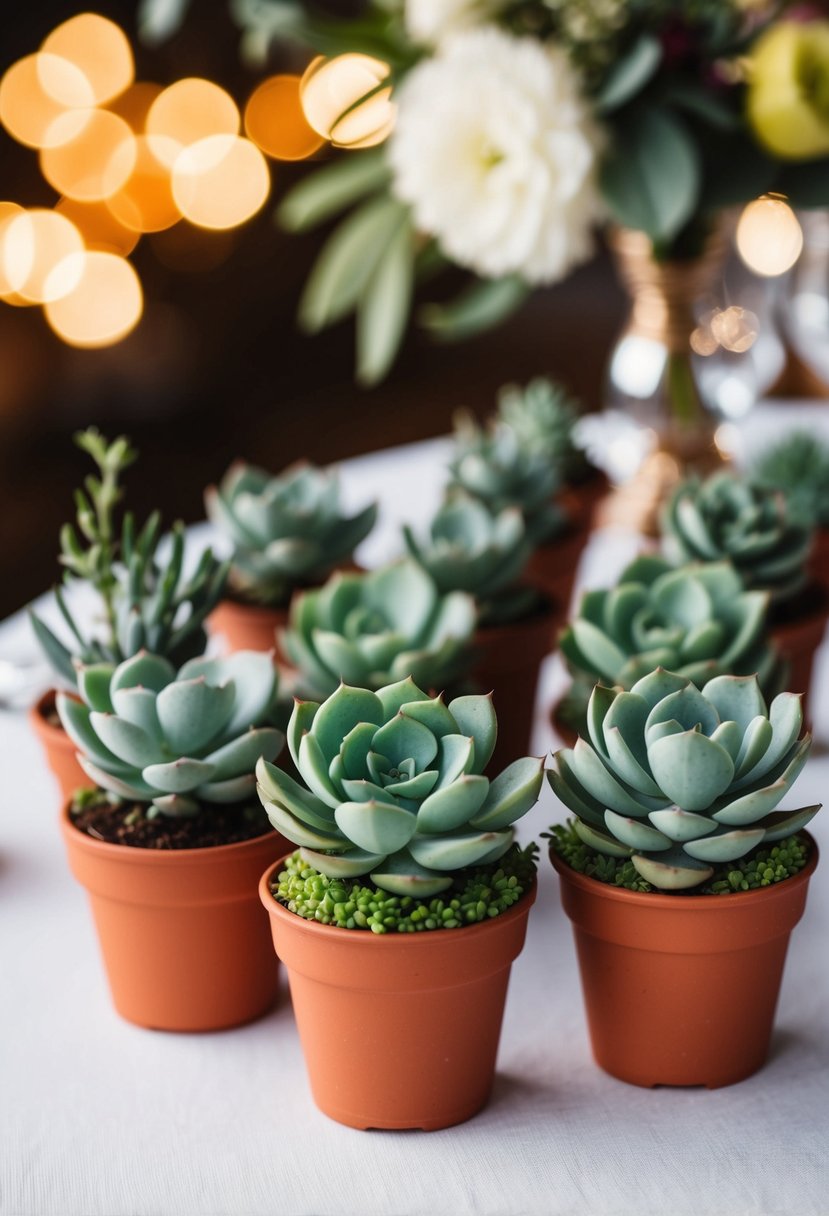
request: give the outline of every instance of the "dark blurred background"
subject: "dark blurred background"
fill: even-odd
[[[237,455],[276,471],[301,456],[322,463],[445,432],[460,405],[487,412],[500,385],[546,373],[563,381],[590,409],[599,403],[604,360],[623,316],[623,298],[604,255],[554,289],[537,292],[511,322],[494,333],[459,346],[437,346],[413,329],[393,371],[380,387],[364,391],[353,384],[353,326],[349,321],[313,339],[302,336],[295,324],[296,303],[321,236],[297,238],[280,233],[273,221],[274,204],[308,166],[272,165],[273,196],[252,223],[223,236],[181,226],[142,240],[131,257],[144,285],[145,311],[138,328],[123,342],[102,350],[75,350],[55,338],[38,309],[0,305],[0,564],[0,618],[23,604],[57,580],[57,530],[72,513],[72,491],[88,470],[86,458],[71,445],[73,431],[93,423],[106,434],[128,433],[142,454],[126,477],[130,504],[141,517],[158,505],[168,522],[203,518],[202,492]],[[182,29],[163,46],[148,50],[136,37],[136,3],[102,3],[88,6],[120,23],[134,46],[137,78],[167,84],[186,75],[206,76],[228,89],[241,107],[261,77],[240,64],[239,35],[223,0],[193,4]],[[36,48],[55,25],[85,8],[82,4],[40,3],[17,7],[3,25],[0,72]],[[1,196],[26,206],[51,206],[57,198],[39,173],[37,155],[0,131]],[[275,55],[267,71],[295,69]]]

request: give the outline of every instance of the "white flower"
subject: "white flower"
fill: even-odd
[[[498,0],[405,0],[405,24],[407,32],[414,42],[423,45],[437,46],[450,35],[485,21],[495,10]]]
[[[396,195],[411,205],[417,226],[435,237],[446,256],[488,278],[517,273],[533,284],[559,280],[593,251],[591,227],[602,214],[596,180],[599,137],[587,105],[580,96],[577,77],[562,51],[531,39],[517,39],[491,26],[455,35],[437,55],[414,67],[395,97],[399,104],[397,125],[388,150]]]

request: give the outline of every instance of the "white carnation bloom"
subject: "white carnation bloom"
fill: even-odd
[[[396,196],[410,204],[418,227],[435,236],[447,257],[491,279],[516,272],[531,283],[548,283],[563,278],[573,266],[592,254],[592,225],[602,214],[597,179],[599,134],[579,91],[578,79],[563,52],[531,39],[517,39],[491,26],[454,36],[437,55],[414,67],[395,97],[399,104],[397,124],[388,149]]]
[[[450,35],[480,23],[488,18],[496,10],[497,0],[405,0],[405,26],[410,37],[418,44],[436,46]]]

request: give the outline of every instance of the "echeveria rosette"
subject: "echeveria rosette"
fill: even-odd
[[[756,483],[781,492],[785,495],[791,515],[809,526],[817,525],[829,529],[829,443],[807,431],[801,430],[793,432],[767,448],[758,456],[751,469],[751,478]]]
[[[354,516],[346,516],[341,506],[339,480],[335,472],[300,462],[276,476],[239,461],[230,467],[218,487],[209,487],[204,498],[209,519],[234,545],[231,580],[236,590],[254,601],[278,606],[287,602],[294,588],[319,584],[335,567],[351,559],[355,548],[372,530],[377,518],[377,504],[371,504]]]
[[[549,779],[558,797],[577,817],[573,827],[586,844],[610,856],[629,857],[643,878],[661,890],[683,890],[706,882],[717,866],[743,857],[755,847],[787,837],[807,825],[820,806],[784,811],[775,810],[804,766],[812,740],[808,734],[801,738],[802,714],[799,695],[781,692],[767,708],[755,676],[717,676],[699,689],[684,676],[658,668],[626,691],[596,686],[589,702],[587,720],[590,743],[581,737],[574,748],[558,751]]]
[[[149,813],[176,816],[195,814],[203,803],[239,803],[254,793],[254,767],[259,758],[275,759],[284,743],[284,734],[270,726],[278,691],[278,674],[271,654],[240,651],[226,658],[197,658],[186,663],[178,672],[165,657],[143,652],[116,666],[104,663],[78,668],[78,685],[81,701],[59,693],[56,704],[64,728],[78,748],[79,763],[96,784],[120,798],[152,805]]]
[[[300,847],[304,859],[325,876],[345,878],[368,875],[377,886],[395,894],[429,897],[447,889],[459,871],[496,861],[506,853],[515,838],[512,825],[536,803],[543,778],[543,759],[518,759],[492,780],[482,775],[494,748],[498,725],[490,696],[461,696],[445,705],[442,696],[430,697],[408,678],[373,691],[342,685],[324,702],[297,701],[287,731],[289,750],[304,786],[268,762],[261,760],[256,769],[260,799],[275,829]]]
[[[713,562],[729,559],[738,572],[746,588],[768,590],[774,602],[791,599],[807,582],[807,564],[813,537],[811,527],[793,514],[783,493],[760,486],[729,472],[720,472],[702,481],[690,479],[678,486],[665,508],[663,521],[664,547],[668,556],[675,560]]]
[[[432,519],[427,537],[420,540],[409,525],[404,525],[403,534],[409,553],[429,574],[440,592],[464,591],[474,596],[478,604],[481,624],[505,623],[531,612],[537,597],[537,591],[519,581],[533,550],[533,546],[527,537],[522,513],[516,508],[505,508],[496,515],[483,503],[464,494],[458,493],[449,497]]]
[[[509,507],[517,507],[523,514],[527,536],[534,546],[547,542],[563,531],[567,523],[566,513],[553,502],[553,497],[561,488],[559,471],[543,452],[526,447],[511,428],[496,422],[482,428],[471,415],[461,413],[456,417],[454,453],[449,465],[451,485],[484,502],[491,512],[496,514]]]
[[[538,377],[523,386],[506,384],[498,394],[498,418],[506,426],[512,429],[523,446],[542,454],[557,467],[564,482],[570,484],[584,479],[591,468],[583,450],[574,443],[574,428],[580,417],[578,405],[562,386],[544,377]]]
[[[758,674],[761,686],[769,692],[779,678],[779,660],[766,635],[767,592],[745,590],[738,574],[728,562],[693,563],[677,568],[659,556],[648,555],[637,558],[623,571],[615,587],[585,592],[577,613],[559,637],[559,647],[574,675],[630,689],[634,683],[660,665],[698,683],[723,674]]]
[[[342,681],[374,690],[410,675],[418,683],[433,689],[446,687],[466,673],[471,660],[471,644],[478,613],[472,596],[459,591],[442,595],[430,575],[411,559],[406,559],[367,573],[335,572],[323,587],[296,595],[291,604],[289,627],[282,636],[283,649],[300,674],[300,682],[316,696],[327,697]]]

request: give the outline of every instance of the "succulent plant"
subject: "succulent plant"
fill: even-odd
[[[783,493],[793,517],[810,525],[816,524],[829,528],[829,444],[806,431],[796,431],[766,449],[753,464],[751,471],[752,480],[758,484]]]
[[[665,508],[663,522],[665,552],[674,560],[711,562],[726,559],[731,561],[747,589],[768,590],[775,601],[787,600],[804,587],[808,577],[806,568],[812,541],[811,527],[793,514],[783,493],[759,486],[730,472],[719,472],[702,481],[691,478],[677,488]]]
[[[505,508],[496,515],[482,502],[460,492],[449,497],[432,519],[427,537],[420,542],[410,526],[404,524],[403,533],[408,552],[428,573],[441,593],[461,590],[473,595],[478,603],[480,622],[486,624],[516,620],[531,610],[537,598],[537,591],[518,581],[532,553],[521,512],[516,508]]]
[[[781,692],[767,708],[755,676],[716,676],[700,688],[683,676],[659,668],[635,683],[630,691],[596,686],[591,696],[587,718],[590,743],[580,738],[573,749],[558,751],[549,779],[558,797],[577,817],[574,828],[586,844],[610,856],[629,857],[644,880],[665,891],[696,887],[711,877],[715,866],[747,855],[754,847],[790,836],[811,820],[819,806],[781,812],[775,810],[806,763],[811,736],[800,737],[802,714],[799,695]]]
[[[277,477],[240,461],[231,466],[218,487],[210,487],[204,496],[209,520],[234,544],[231,583],[236,591],[254,601],[270,605],[285,605],[295,588],[319,585],[338,564],[350,560],[356,547],[373,528],[377,515],[376,503],[368,506],[354,516],[346,516],[341,509],[339,480],[335,472],[303,463],[294,464]]]
[[[301,848],[302,856],[324,876],[346,878],[367,874],[378,887],[393,893],[427,898],[449,888],[458,870],[495,861],[507,852],[514,839],[513,823],[530,809],[537,800],[543,776],[543,759],[517,759],[492,781],[482,775],[496,743],[497,723],[490,696],[462,696],[445,705],[442,696],[428,697],[410,677],[374,691],[342,685],[322,703],[297,701],[288,728],[288,747],[305,788],[267,761],[257,763],[258,794],[274,827]]]
[[[536,546],[551,540],[567,526],[567,516],[553,501],[553,497],[560,488],[560,473],[543,452],[525,446],[512,428],[495,421],[482,428],[470,414],[458,413],[455,425],[455,451],[449,466],[451,484],[484,502],[492,513],[496,514],[509,507],[517,507],[523,515],[528,539]]]
[[[160,559],[161,516],[154,512],[136,536],[133,515],[126,513],[118,538],[113,511],[122,494],[119,475],[136,457],[123,436],[110,444],[93,428],[75,437],[78,445],[93,457],[100,475],[86,478],[85,489],[76,492],[77,529],[68,523],[61,531],[61,562],[66,568],[66,582],[79,578],[89,583],[100,597],[103,621],[99,633],[85,633],[70,609],[60,588],[55,588],[56,603],[72,638],[67,644],[33,613],[29,613],[33,629],[52,666],[70,685],[75,685],[77,664],[118,663],[144,649],[166,657],[174,667],[204,652],[208,640],[203,624],[224,590],[230,563],[219,563],[210,549],[204,551],[191,577],[184,577],[185,531],[183,523],[173,525],[168,553]]]
[[[562,386],[544,377],[536,377],[525,386],[505,385],[498,395],[498,419],[511,429],[525,448],[540,453],[557,468],[563,481],[569,484],[582,480],[589,472],[590,466],[584,451],[575,444],[573,430],[580,416],[578,405]]]
[[[560,635],[559,646],[573,673],[630,689],[634,683],[660,665],[698,683],[723,674],[758,674],[761,686],[769,692],[779,678],[779,661],[765,634],[768,594],[762,591],[745,591],[739,576],[728,562],[692,563],[675,569],[664,558],[646,554],[628,565],[613,588],[585,592],[577,614]]]
[[[120,798],[151,805],[148,813],[175,816],[196,814],[201,803],[234,803],[244,800],[254,789],[254,766],[261,755],[273,760],[283,746],[284,735],[269,725],[278,689],[278,676],[270,654],[241,651],[223,659],[196,658],[184,664],[178,672],[165,657],[143,651],[117,665],[101,663],[79,668],[78,681],[81,702],[60,692],[56,702],[62,724],[79,749],[79,763],[96,784]]]
[[[373,690],[409,675],[428,688],[443,688],[467,670],[477,613],[473,597],[461,591],[441,595],[432,579],[414,560],[406,559],[368,573],[335,572],[322,588],[301,593],[292,600],[289,625],[282,638],[284,650],[313,694],[324,697],[334,691],[341,680]]]

